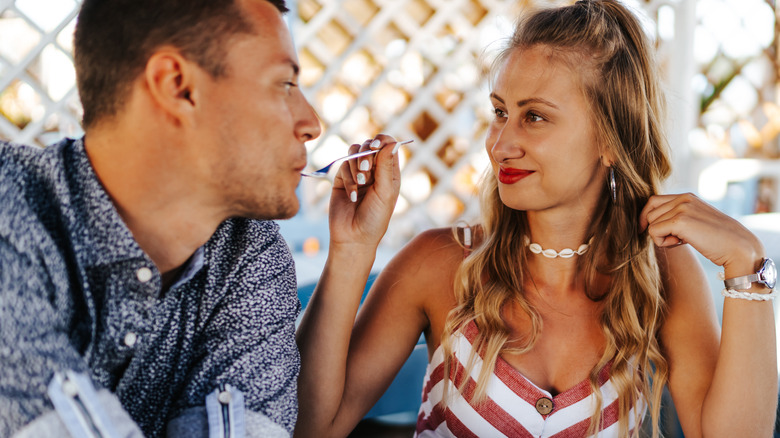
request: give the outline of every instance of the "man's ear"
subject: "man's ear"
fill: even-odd
[[[194,83],[196,79],[195,65],[187,60],[177,51],[172,50],[159,50],[152,55],[147,62],[145,70],[145,78],[150,97],[161,110],[173,121],[178,124],[190,124],[195,107],[194,90]]]

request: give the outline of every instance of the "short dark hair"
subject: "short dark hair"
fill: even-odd
[[[242,33],[252,33],[256,30],[245,18],[236,0],[84,0],[78,18],[74,36],[74,52],[77,83],[84,112],[83,124],[86,129],[100,119],[116,115],[127,99],[132,83],[144,69],[147,61],[154,51],[164,45],[171,45],[180,50],[183,56],[196,63],[214,78],[226,75],[224,62],[227,42],[232,36]],[[284,0],[266,0],[283,13],[288,11]]]

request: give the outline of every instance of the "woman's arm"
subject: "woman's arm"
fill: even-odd
[[[329,212],[330,244],[327,262],[297,332],[302,365],[299,381],[299,411],[296,436],[346,436],[379,397],[405,361],[427,323],[423,308],[430,278],[440,279],[429,270],[431,253],[425,235],[415,240],[398,254],[376,281],[359,322],[355,326],[355,317],[379,242],[387,227],[400,186],[398,159],[394,155],[395,139],[380,134],[375,141],[366,141],[362,146],[352,145],[350,153],[381,146],[381,151],[373,156],[347,162],[340,169],[334,183]]]
[[[688,244],[714,263],[723,267],[726,279],[754,273],[765,255],[763,246],[758,239],[738,222],[691,195],[670,195],[652,197],[641,216],[659,250],[659,259],[669,304],[669,315],[660,335],[670,367],[669,387],[686,437],[772,436],[777,398],[777,372],[774,312],[771,301],[754,301],[726,298],[724,303],[722,333],[720,337],[712,296],[702,269],[694,255],[687,246],[677,246],[681,241]],[[748,292],[769,293],[755,285]]]
[[[345,297],[338,285],[337,274],[327,268],[310,302],[297,334],[302,356],[302,370],[299,386],[300,412],[295,436],[346,436],[384,392],[406,360],[423,332],[429,324],[428,309],[432,306],[442,309],[438,313],[447,312],[451,300],[438,297],[448,291],[451,296],[452,274],[463,256],[447,230],[433,230],[422,234],[413,240],[393,258],[376,280],[352,328],[359,297]]]

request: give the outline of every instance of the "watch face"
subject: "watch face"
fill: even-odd
[[[777,272],[776,267],[772,259],[767,258],[764,262],[761,269],[762,273],[763,281],[771,290],[775,287],[777,278]]]

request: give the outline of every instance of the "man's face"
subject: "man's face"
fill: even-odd
[[[298,87],[298,62],[289,32],[278,10],[265,0],[238,0],[239,5],[255,28],[256,35],[239,34],[229,40],[225,62],[228,71],[224,77],[207,80],[200,97],[203,107],[196,141],[199,145],[199,167],[204,169],[209,184],[214,190],[213,201],[225,210],[225,217],[237,216],[261,219],[288,218],[298,211],[299,205],[295,190],[300,180],[300,171],[306,166],[306,150],[303,143],[317,137],[321,131],[316,115]]]

